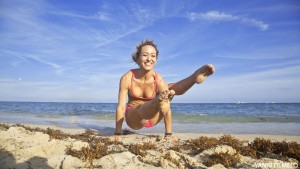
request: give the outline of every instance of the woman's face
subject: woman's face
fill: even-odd
[[[156,50],[153,46],[149,45],[146,45],[141,48],[141,52],[139,58],[138,63],[140,67],[141,68],[148,71],[153,69],[156,63],[157,59],[157,54]]]

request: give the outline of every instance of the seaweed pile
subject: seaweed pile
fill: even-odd
[[[123,142],[112,140],[108,137],[102,136],[91,130],[87,130],[83,133],[74,135],[65,133],[59,130],[35,128],[31,128],[23,125],[18,124],[10,126],[9,125],[0,123],[0,128],[7,129],[14,126],[26,128],[26,130],[40,132],[48,134],[51,139],[65,140],[70,138],[73,139],[88,143],[88,145],[78,150],[72,148],[72,145],[66,148],[66,154],[76,157],[88,163],[90,167],[93,167],[93,161],[110,154],[119,153],[128,151],[136,155],[141,162],[151,165],[164,168],[166,165],[166,161],[168,161],[168,165],[172,165],[178,168],[195,168],[201,164],[209,167],[217,164],[221,164],[226,167],[238,167],[241,162],[241,156],[247,156],[254,159],[269,158],[275,159],[283,161],[287,161],[291,158],[296,159],[299,167],[300,155],[300,144],[296,142],[279,141],[272,142],[271,140],[262,138],[255,138],[255,140],[251,142],[239,140],[230,135],[224,135],[219,138],[202,136],[195,139],[173,141],[169,141],[161,136],[149,135],[148,137],[153,141],[148,141],[124,144]],[[226,146],[231,148],[226,151],[213,151],[209,154],[207,150],[216,150],[221,146]],[[124,134],[132,134],[133,132],[127,129],[122,132]]]

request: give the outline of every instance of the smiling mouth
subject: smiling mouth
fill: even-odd
[[[153,64],[149,62],[146,62],[145,65],[147,66],[151,66]]]

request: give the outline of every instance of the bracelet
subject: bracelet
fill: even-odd
[[[114,133],[114,135],[123,135],[120,133]]]
[[[172,133],[165,133],[165,136],[172,136]]]

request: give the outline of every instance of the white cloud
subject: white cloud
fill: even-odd
[[[103,21],[109,21],[111,18],[107,15],[109,14],[100,11],[93,15],[88,16],[86,15],[79,14],[65,11],[61,12],[63,11],[54,11],[49,13],[51,14],[63,16],[78,18],[83,19],[97,19]]]
[[[245,24],[252,26],[258,27],[260,29],[264,31],[268,29],[269,27],[269,25],[264,23],[264,22],[251,18],[247,18],[242,16],[237,16],[222,12],[218,11],[209,11],[205,13],[198,13],[192,12],[188,14],[188,18],[192,21],[199,20],[218,21],[233,21]]]
[[[195,13],[193,12],[189,14],[189,18],[193,21],[198,19],[209,20],[213,20],[228,21],[237,20],[238,18],[239,17],[228,14],[217,11],[208,11],[210,12],[202,13]]]

